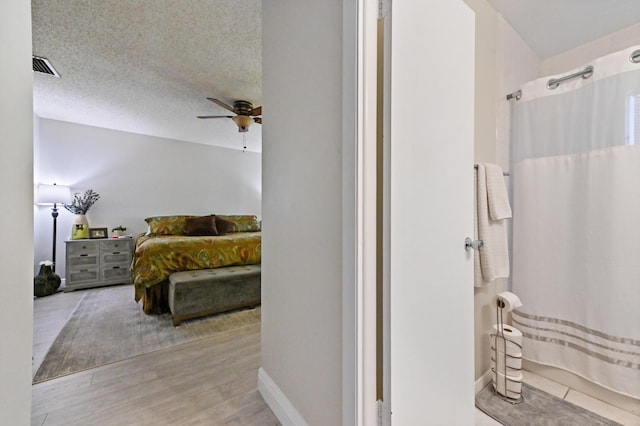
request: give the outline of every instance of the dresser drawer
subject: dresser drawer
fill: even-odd
[[[106,281],[115,280],[130,280],[131,274],[128,266],[121,265],[123,266],[104,267],[102,271],[102,280]]]
[[[129,241],[125,240],[105,240],[99,242],[100,248],[101,253],[109,252],[126,252],[130,251],[130,245]]]
[[[98,281],[98,269],[86,269],[84,270],[70,271],[68,274],[70,281],[67,285],[71,284],[71,285],[79,282],[83,282],[83,283],[87,282]]]
[[[127,250],[126,252],[122,252],[108,253],[102,254],[102,260],[104,264],[125,263],[130,262],[130,254]]]
[[[81,268],[85,269],[90,266],[97,267],[98,263],[98,253],[93,253],[91,254],[84,254],[69,256],[67,260],[67,268],[74,270]]]
[[[83,242],[77,243],[69,243],[66,248],[68,256],[76,256],[97,255],[98,251],[98,247],[95,243]]]

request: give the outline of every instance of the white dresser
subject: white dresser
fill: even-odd
[[[134,242],[132,238],[122,238],[118,239],[96,239],[70,240],[66,241],[66,267],[64,292],[85,288],[105,286],[107,285],[131,283],[132,279],[130,268],[134,247]]]

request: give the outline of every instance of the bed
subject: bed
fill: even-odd
[[[209,216],[157,216],[145,219],[150,227],[147,233],[139,235],[136,241],[132,267],[133,280],[135,288],[135,301],[142,301],[143,311],[148,314],[157,314],[169,311],[168,301],[169,276],[175,272],[216,268],[231,266],[261,264],[261,237],[260,226],[255,216],[227,216],[211,215]],[[199,228],[194,232],[191,224],[198,221],[214,227],[206,229]]]

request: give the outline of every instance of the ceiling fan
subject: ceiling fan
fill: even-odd
[[[262,112],[262,107],[260,106],[254,108],[251,102],[243,100],[236,100],[232,107],[219,99],[211,98],[206,98],[210,101],[236,114],[235,116],[222,115],[214,116],[198,116],[197,118],[203,119],[218,118],[231,118],[236,124],[238,126],[239,132],[247,132],[250,125],[254,122],[262,125],[262,118],[260,116]]]

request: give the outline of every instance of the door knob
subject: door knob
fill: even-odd
[[[465,250],[468,251],[471,249],[475,250],[479,250],[482,248],[484,244],[483,240],[472,240],[472,239],[468,237],[466,238],[465,239]]]

